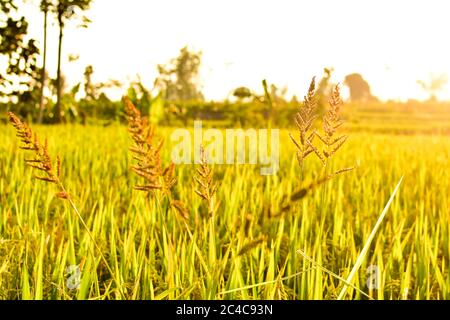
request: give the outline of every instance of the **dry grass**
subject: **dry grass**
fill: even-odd
[[[23,144],[20,148],[28,151],[32,151],[34,155],[34,159],[26,159],[25,161],[27,165],[45,174],[44,176],[34,176],[36,179],[57,185],[60,190],[59,196],[64,199],[68,197],[68,195],[65,191],[60,181],[61,173],[61,160],[59,156],[57,156],[57,162],[56,169],[49,154],[47,139],[44,144],[41,144],[37,135],[33,133],[33,132],[29,126],[21,121],[13,112],[8,112],[9,120],[16,130],[16,134]]]
[[[197,169],[196,174],[194,178],[197,184],[195,192],[198,196],[202,198],[207,205],[208,211],[208,216],[213,217],[216,211],[218,205],[215,200],[215,195],[217,191],[218,185],[214,182],[213,178],[213,174],[212,170],[208,164],[207,156],[203,147],[200,147],[200,163]]]
[[[290,138],[297,148],[297,159],[301,169],[301,177],[303,181],[304,160],[313,152],[315,148],[312,143],[315,135],[315,131],[313,125],[318,116],[317,113],[318,109],[317,98],[315,86],[315,78],[313,78],[310,84],[308,92],[304,99],[303,105],[295,117],[295,122],[298,129],[298,133],[299,139],[295,139],[293,135],[289,134]]]
[[[342,105],[342,101],[340,96],[340,92],[339,85],[336,85],[334,89],[331,97],[329,100],[329,108],[323,119],[323,135],[319,134],[316,130],[315,134],[323,143],[325,147],[321,152],[316,148],[309,142],[309,144],[313,149],[315,153],[322,162],[325,168],[327,166],[330,160],[337,151],[343,146],[347,139],[347,135],[337,135],[337,131],[344,123],[344,121],[340,119],[340,110]]]
[[[129,127],[128,129],[135,144],[130,150],[133,155],[133,159],[138,163],[130,168],[145,181],[145,185],[140,185],[133,187],[137,190],[146,192],[148,194],[155,194],[156,191],[160,191],[165,199],[169,201],[169,206],[175,210],[183,219],[189,219],[188,212],[183,202],[176,198],[174,192],[174,188],[177,184],[177,180],[175,176],[175,165],[171,162],[167,167],[163,167],[160,153],[164,142],[161,138],[158,142],[155,142],[155,127],[149,123],[147,119],[143,119],[139,111],[128,98],[124,97],[124,101]]]

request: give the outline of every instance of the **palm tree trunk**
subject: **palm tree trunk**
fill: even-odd
[[[44,41],[43,56],[43,63],[41,79],[40,105],[39,110],[38,123],[41,124],[43,119],[44,104],[45,102],[44,92],[46,81],[46,65],[47,43],[47,26],[48,10],[46,7],[44,10],[44,38],[43,43]]]
[[[59,34],[58,55],[57,76],[56,87],[57,85],[57,100],[55,108],[55,115],[57,123],[61,122],[62,118],[61,109],[61,98],[62,94],[61,81],[61,62],[62,50],[63,30],[64,26],[62,20],[62,14],[60,14],[58,18],[59,26]]]

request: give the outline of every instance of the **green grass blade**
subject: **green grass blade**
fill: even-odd
[[[388,202],[387,203],[382,212],[366,242],[362,250],[357,259],[355,264],[350,273],[338,297],[338,300],[342,300],[344,298],[348,288],[348,284],[347,283],[351,284],[353,279],[360,267],[366,255],[375,236],[375,235],[379,228],[398,190],[402,182],[403,176],[398,183]]]

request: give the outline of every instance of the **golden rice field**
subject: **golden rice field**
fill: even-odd
[[[179,165],[174,169],[178,181],[173,192],[186,208],[187,219],[183,218],[162,199],[133,189],[141,179],[129,169],[134,163],[129,148],[134,145],[125,125],[97,126],[62,125],[54,126],[32,126],[42,140],[48,137],[48,149],[55,162],[58,154],[62,158],[61,180],[85,222],[91,237],[55,185],[33,179],[34,171],[23,163],[31,154],[19,149],[20,144],[11,125],[0,125],[0,299],[336,299],[390,196],[403,175],[404,180],[343,299],[450,299],[450,227],[450,140],[447,134],[424,131],[443,119],[437,114],[422,121],[407,118],[401,123],[408,126],[409,132],[396,131],[397,124],[387,122],[372,114],[370,130],[364,130],[368,121],[355,115],[344,127],[350,138],[332,159],[331,166],[337,169],[354,166],[354,170],[338,176],[314,188],[282,214],[276,214],[279,204],[296,190],[320,178],[323,168],[316,156],[305,160],[303,181],[295,154],[296,148],[287,135],[296,128],[280,130],[280,171],[274,176],[260,176],[258,167],[253,165],[213,165],[213,178],[218,187],[215,197],[215,215],[211,218],[207,205],[194,191],[198,185],[194,179],[198,165]],[[163,164],[169,164],[172,128],[159,127],[157,133],[167,139],[161,151]],[[76,289],[70,289],[68,266],[79,266],[80,282]],[[377,283],[376,288],[366,285],[369,277]],[[302,250],[311,260],[297,251]]]

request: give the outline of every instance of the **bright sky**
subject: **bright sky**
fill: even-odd
[[[91,10],[86,14],[92,21],[88,29],[76,28],[74,24],[68,26],[63,45],[64,59],[63,71],[71,84],[82,80],[84,67],[90,64],[94,66],[94,81],[117,79],[126,83],[139,74],[148,87],[152,87],[157,65],[177,56],[180,48],[186,45],[203,52],[202,85],[207,99],[224,99],[234,87],[245,86],[260,91],[262,78],[279,86],[288,86],[290,94],[303,95],[312,76],[320,76],[324,67],[335,68],[333,81],[342,82],[346,74],[360,72],[371,86],[373,94],[383,99],[427,98],[415,81],[429,79],[431,75],[450,74],[450,47],[449,43],[450,19],[450,2],[446,0],[339,0],[188,0],[94,0]],[[34,38],[41,40],[43,17],[29,4],[24,10],[30,21],[31,32]],[[57,29],[54,23],[49,32],[48,69],[54,75],[56,69]],[[438,97],[450,100],[450,85]],[[68,54],[80,55],[78,62],[68,63]],[[118,97],[124,92],[116,92],[114,97]]]

